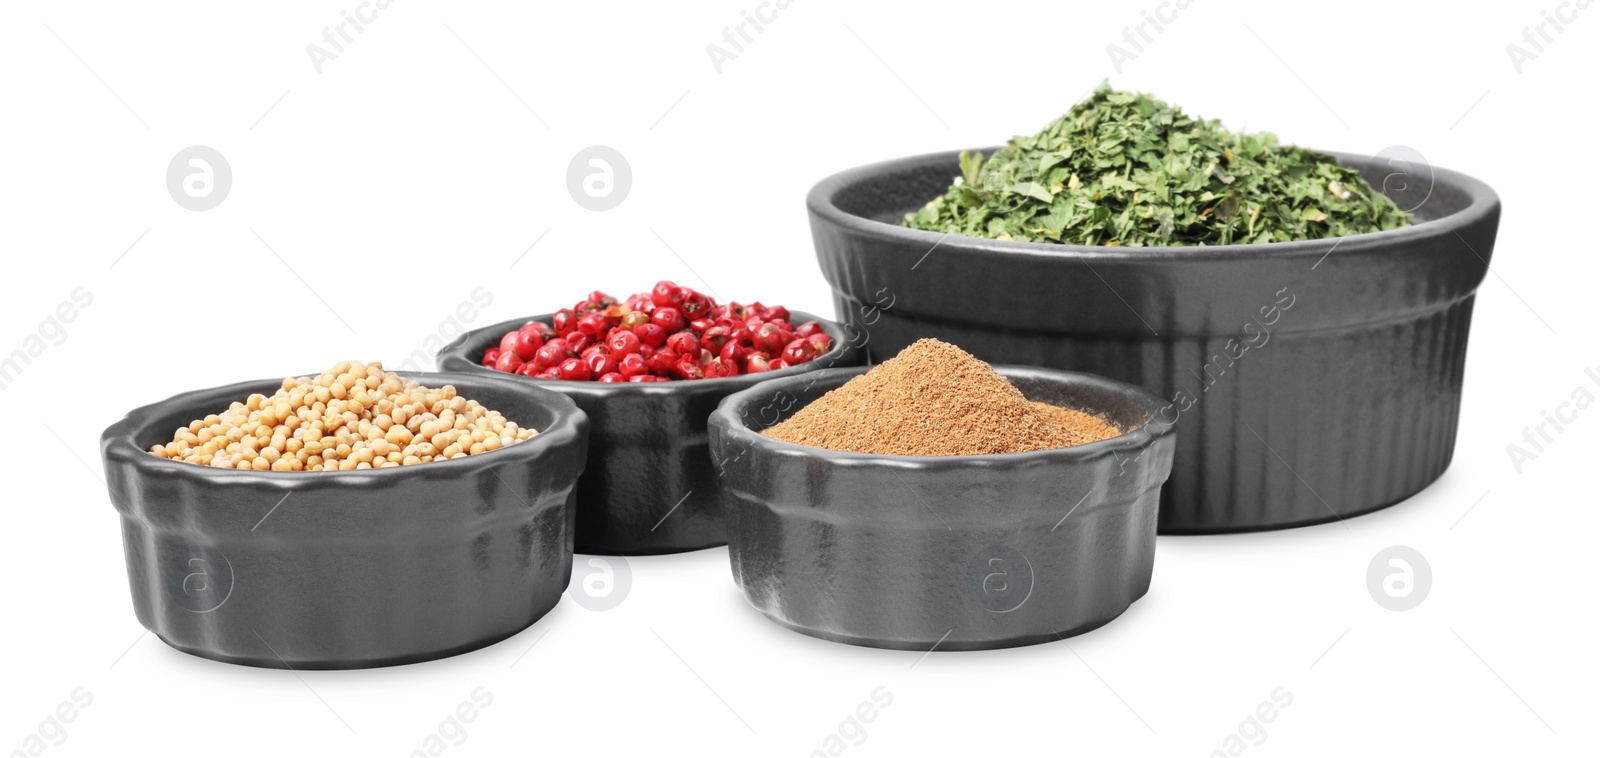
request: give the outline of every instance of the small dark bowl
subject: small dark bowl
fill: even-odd
[[[858,332],[803,312],[791,311],[792,324],[817,320],[833,340],[833,350],[809,363],[763,374],[659,383],[617,384],[536,379],[505,374],[481,366],[481,357],[488,348],[496,346],[503,334],[532,320],[550,324],[551,314],[511,320],[466,333],[439,351],[438,366],[444,370],[505,377],[563,393],[588,415],[591,425],[588,465],[577,485],[576,551],[588,554],[649,555],[697,550],[727,543],[722,521],[725,496],[722,479],[710,463],[705,422],[722,398],[770,378],[792,376],[825,368],[861,365],[865,357]]]
[[[1128,431],[1115,438],[1076,447],[1015,454],[964,456],[901,456],[848,453],[781,442],[759,433],[867,369],[839,369],[766,382],[726,398],[710,421],[713,454],[734,496],[727,513],[732,574],[753,607],[790,629],[832,641],[894,649],[974,650],[1043,643],[1092,630],[1112,620],[1148,590],[1153,565],[1159,492],[1172,467],[1172,424],[1160,418],[1165,404],[1137,387],[1094,376],[1034,368],[995,367],[1029,398],[1090,412]]]
[[[1236,532],[1313,524],[1366,513],[1403,500],[1440,477],[1453,454],[1471,312],[1495,242],[1501,203],[1488,185],[1453,171],[1350,155],[1334,155],[1389,193],[1420,222],[1409,228],[1326,240],[1205,247],[1114,248],[991,240],[900,227],[901,216],[943,193],[958,172],[956,152],[898,160],[843,172],[819,183],[807,197],[815,248],[841,314],[877,306],[868,353],[881,360],[921,337],[956,343],[986,361],[1093,372],[1143,386],[1179,406],[1178,454],[1161,509],[1162,533]]]
[[[171,440],[172,431],[255,393],[272,394],[282,381],[258,381],[184,394],[136,410],[104,432],[102,452],[110,496],[121,516],[129,578],[137,619],[167,644],[194,655],[238,664],[293,669],[347,669],[402,664],[450,656],[492,644],[527,628],[557,604],[569,581],[572,556],[573,489],[585,461],[588,421],[567,397],[508,379],[448,373],[403,373],[432,388],[446,384],[539,434],[516,445],[468,458],[390,469],[341,472],[259,472],[222,469],[157,458],[148,447]]]

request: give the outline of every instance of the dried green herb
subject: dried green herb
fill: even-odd
[[[1331,156],[1280,144],[1271,133],[1246,134],[1224,131],[1219,121],[1198,119],[1148,95],[1113,91],[1103,82],[1091,97],[1035,135],[1017,137],[987,160],[980,153],[960,155],[961,174],[946,193],[904,218],[904,226],[968,236],[1105,246],[1158,246],[1260,243],[1325,238],[1410,226],[1410,216],[1353,170],[1339,166]]]

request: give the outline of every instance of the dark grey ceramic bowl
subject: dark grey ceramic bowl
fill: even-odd
[[[942,457],[865,455],[797,445],[769,438],[759,433],[867,369],[839,369],[765,382],[726,398],[710,420],[712,452],[732,494],[727,515],[732,573],[751,604],[776,622],[808,635],[850,644],[897,649],[973,650],[1048,642],[1094,629],[1112,620],[1148,590],[1153,565],[1159,492],[1171,469],[1174,439],[1160,400],[1137,387],[1094,376],[1034,368],[995,367],[1030,399],[1091,412],[1127,431],[1119,437],[1076,447],[1016,454]]]
[[[723,545],[727,541],[721,518],[725,496],[722,480],[711,464],[707,446],[706,420],[724,397],[769,378],[795,375],[822,368],[856,366],[865,361],[858,334],[805,312],[791,311],[792,324],[816,320],[833,339],[833,350],[805,365],[754,375],[657,383],[602,383],[537,379],[498,372],[480,365],[485,350],[498,344],[502,335],[532,320],[550,324],[551,314],[515,319],[466,333],[441,350],[437,364],[443,370],[504,377],[566,394],[588,415],[591,425],[588,465],[578,483],[576,549],[578,553],[636,555],[673,553]]]
[[[1495,242],[1500,202],[1489,186],[1457,172],[1412,165],[1410,177],[1393,178],[1399,164],[1353,155],[1335,155],[1379,187],[1389,177],[1390,194],[1421,221],[1405,229],[1326,240],[1212,247],[1112,248],[990,240],[933,233],[899,226],[900,217],[944,192],[958,171],[956,152],[898,160],[843,172],[819,183],[807,197],[815,248],[840,313],[853,313],[892,294],[894,307],[882,310],[866,348],[879,361],[921,337],[942,338],[992,363],[1015,363],[1093,372],[1143,386],[1179,407],[1178,452],[1160,512],[1162,533],[1232,532],[1307,525],[1361,514],[1404,500],[1442,475],[1453,452],[1471,312]]]
[[[568,397],[507,379],[448,373],[405,373],[431,388],[446,384],[539,434],[522,443],[468,458],[391,469],[342,472],[260,472],[219,469],[154,457],[148,447],[171,440],[172,431],[255,393],[271,394],[281,380],[252,382],[188,393],[134,411],[103,433],[102,454],[111,498],[120,515],[134,606],[139,622],[173,647],[205,658],[257,666],[302,669],[355,668],[410,663],[458,654],[497,642],[531,625],[555,605],[568,584],[572,557],[573,489],[584,462],[588,422]]]

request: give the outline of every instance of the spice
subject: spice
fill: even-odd
[[[786,442],[850,452],[895,455],[973,455],[1035,451],[1083,444],[1117,436],[1121,431],[1101,419],[1080,411],[1031,401],[987,364],[951,344],[923,338],[892,358],[817,399],[786,420],[762,432],[768,436]]]
[[[555,312],[550,324],[532,321],[503,335],[500,344],[485,351],[481,363],[487,368],[539,378],[611,383],[713,378],[770,371],[808,362],[832,349],[831,339],[815,320],[793,327],[786,307],[732,302],[720,306],[710,297],[664,279],[649,292],[636,294],[622,301],[596,290],[573,307]]]
[[[904,226],[938,232],[998,239],[1113,246],[1158,246],[1262,243],[1334,237],[1410,226],[1409,214],[1368,184],[1357,171],[1339,166],[1333,157],[1282,144],[1270,133],[1247,134],[1225,131],[1218,121],[1192,118],[1177,108],[1143,94],[1114,92],[1103,82],[1090,98],[1035,135],[1017,137],[986,161],[981,153],[960,155],[961,174],[945,194],[905,217]]]
[[[431,389],[384,370],[380,363],[341,362],[315,378],[287,378],[271,397],[255,394],[223,411],[178,429],[171,443],[154,445],[149,452],[161,457],[208,466],[264,471],[341,471],[414,465],[484,453],[527,440],[536,433],[471,400],[459,396],[452,385]]]

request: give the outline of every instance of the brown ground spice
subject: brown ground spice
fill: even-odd
[[[1084,444],[1120,435],[1119,429],[1090,414],[1029,400],[991,366],[955,346],[937,340],[923,339],[904,349],[900,354],[817,399],[783,422],[763,431],[767,436],[788,442],[843,451],[877,454],[940,456],[1026,452]]]

